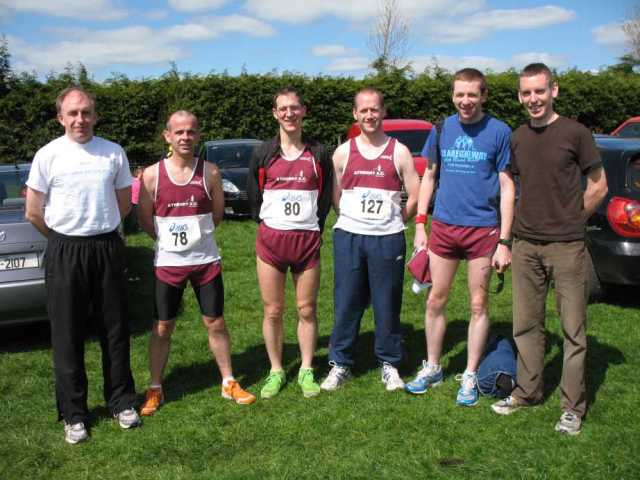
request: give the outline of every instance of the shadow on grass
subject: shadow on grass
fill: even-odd
[[[151,248],[136,246],[129,246],[127,249],[127,260],[128,268],[127,272],[128,286],[128,307],[130,322],[130,331],[132,336],[144,335],[148,333],[152,325],[154,314],[154,284],[153,261],[154,253]]]
[[[145,247],[131,247],[127,248],[128,266],[127,274],[128,288],[128,305],[131,335],[146,334],[150,329],[153,317],[153,297],[154,293],[153,272],[153,250]],[[31,324],[12,327],[3,327],[0,336],[0,352],[23,352],[43,350],[51,348],[50,335],[50,325],[48,321],[44,321]],[[90,317],[88,321],[87,341],[97,340],[95,332],[94,320]]]
[[[604,297],[599,301],[602,303],[623,307],[640,308],[640,296],[637,295],[638,290],[638,286],[622,285],[607,285]]]
[[[586,376],[587,398],[587,411],[597,400],[597,394],[605,380],[607,371],[611,365],[618,365],[624,363],[625,357],[622,351],[610,345],[599,342],[595,336],[587,335],[587,355]],[[558,347],[558,351],[549,362],[545,364],[544,375],[545,381],[543,403],[549,398],[560,384],[562,372],[563,358],[563,337],[547,332],[546,352],[548,352],[554,344]]]
[[[447,374],[461,373],[465,370],[467,362],[467,349],[466,347],[459,352],[452,356],[448,357],[449,352],[457,348],[460,343],[467,343],[468,329],[469,321],[461,319],[456,319],[447,322],[442,354],[445,359]],[[420,329],[414,329],[412,325],[407,324],[403,324],[403,334],[405,339],[407,350],[408,370],[412,372],[421,364],[422,360],[426,358],[425,339],[425,333],[424,328]],[[499,334],[507,338],[511,338],[512,334],[512,325],[510,319],[508,321],[504,320],[492,320],[490,335]]]
[[[587,367],[586,375],[588,408],[597,401],[597,393],[605,380],[607,371],[610,365],[622,364],[625,360],[623,352],[613,346],[599,342],[595,336],[587,335]],[[545,364],[543,376],[545,380],[543,398],[543,403],[558,389],[561,380],[563,360],[563,346],[564,338],[554,333],[546,331],[545,356],[557,346],[557,351]],[[403,324],[403,332],[407,345],[409,369],[416,368],[425,356],[425,350],[424,329],[414,329],[412,325]],[[468,321],[464,320],[454,320],[447,323],[443,352],[443,357],[461,343],[467,341]],[[467,361],[467,347],[449,358],[447,364],[447,371],[451,374],[457,372],[461,373],[465,370]],[[499,334],[507,338],[512,338],[512,324],[510,320],[492,321],[491,328],[491,334]]]
[[[0,331],[0,353],[14,353],[46,350],[51,347],[51,331],[49,321],[43,321],[32,324],[8,327],[3,327]]]
[[[165,401],[169,402],[178,400],[185,396],[217,386],[221,383],[220,373],[213,358],[210,360],[184,365],[169,366],[163,381],[166,396]],[[260,343],[247,348],[241,353],[232,354],[232,361],[234,376],[245,387],[260,385],[269,372],[270,365],[264,344]],[[373,353],[374,332],[363,332],[358,339],[359,348],[356,353],[356,364],[351,372],[356,378],[378,368],[378,361]],[[300,351],[297,343],[284,343],[283,348],[283,363],[288,382],[295,382],[300,364]],[[328,362],[328,355],[314,355],[314,365],[316,369],[316,378],[320,379],[324,377],[329,369]],[[326,335],[318,338],[318,350],[328,347],[330,337]],[[141,396],[138,400],[143,401]]]

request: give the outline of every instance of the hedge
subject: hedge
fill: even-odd
[[[292,73],[230,76],[223,73],[200,75],[181,74],[173,70],[159,78],[132,80],[117,74],[103,83],[92,81],[83,71],[81,76],[65,73],[39,81],[32,75],[12,76],[4,81],[6,86],[0,92],[0,163],[29,161],[40,147],[63,132],[56,118],[54,100],[60,90],[72,83],[80,83],[96,94],[99,118],[95,133],[121,144],[128,153],[131,163],[149,163],[157,160],[165,149],[161,133],[168,114],[178,108],[194,111],[200,121],[203,140],[234,138],[268,138],[276,132],[276,125],[271,113],[272,94],[283,86],[294,86],[302,92],[309,109],[304,130],[332,147],[338,143],[353,120],[351,113],[353,95],[362,86],[373,85],[385,93],[389,118],[422,118],[435,122],[454,112],[450,97],[451,75],[441,70],[429,71],[415,75],[407,75],[400,71],[360,79],[322,76],[313,77]],[[640,75],[609,70],[599,73],[570,70],[559,75],[560,94],[556,106],[558,113],[577,119],[596,132],[609,132],[625,119],[640,113]],[[490,95],[485,110],[515,128],[526,119],[516,95],[517,75],[515,71],[487,74]]]

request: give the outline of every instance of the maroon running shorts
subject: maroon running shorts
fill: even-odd
[[[485,227],[459,226],[443,223],[432,219],[431,232],[428,238],[428,249],[437,255],[441,257],[452,259],[462,259],[471,260],[492,255],[496,248],[500,235],[500,231],[499,227]]]
[[[313,268],[319,264],[320,254],[321,235],[319,231],[303,230],[279,230],[271,228],[261,222],[259,226],[256,242],[256,252],[259,258],[284,273],[290,266],[292,273],[300,273],[306,270]]]
[[[204,285],[212,281],[221,271],[221,262],[217,261],[205,264],[188,266],[165,266],[155,267],[155,276],[164,283],[183,289],[186,287],[187,281],[190,281],[193,287]]]

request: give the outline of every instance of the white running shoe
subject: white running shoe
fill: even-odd
[[[521,403],[513,396],[509,396],[492,404],[491,409],[496,413],[502,415],[509,415],[513,413],[522,407]]]
[[[322,390],[329,391],[334,391],[340,387],[349,379],[351,375],[349,367],[337,365],[334,361],[330,361],[329,364],[332,368],[329,373],[320,386]]]
[[[390,364],[384,361],[381,371],[381,380],[386,386],[386,391],[393,391],[401,389],[404,389],[405,385],[403,381],[400,377],[397,369]]]
[[[140,417],[134,408],[130,408],[122,411],[114,415],[118,422],[121,428],[128,429],[139,426],[141,423]]]
[[[88,440],[89,437],[88,432],[83,422],[79,422],[74,424],[70,424],[65,421],[64,424],[65,437],[65,441],[70,444],[76,444]]]
[[[555,426],[555,431],[573,436],[578,435],[581,431],[581,424],[582,422],[580,417],[573,413],[568,411],[564,411],[559,420]]]

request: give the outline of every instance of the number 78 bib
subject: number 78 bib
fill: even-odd
[[[200,241],[201,237],[201,232],[198,219],[193,217],[171,217],[170,221],[165,221],[158,225],[158,231],[160,243],[163,250],[170,252],[182,252],[190,249]]]

